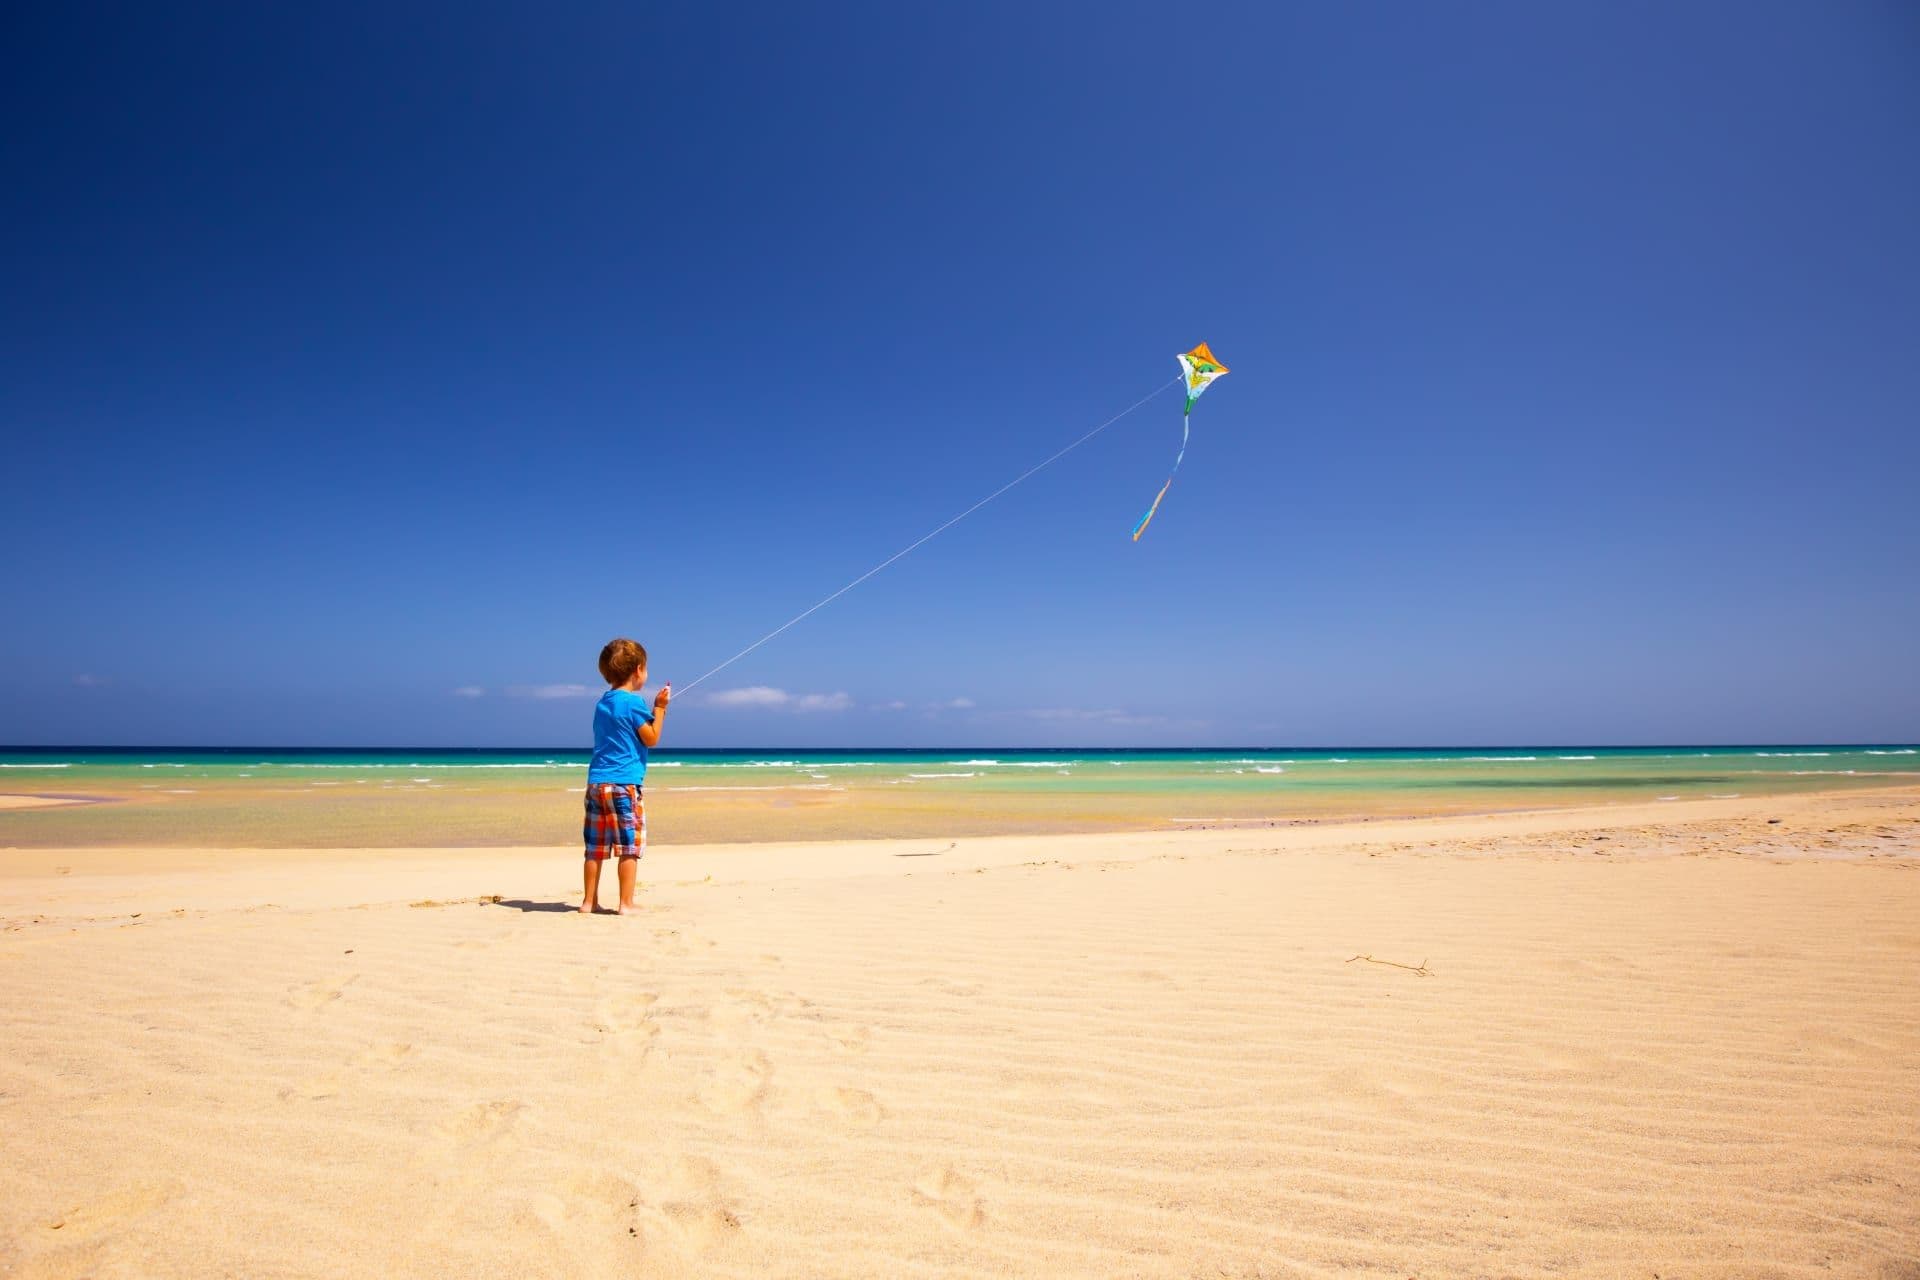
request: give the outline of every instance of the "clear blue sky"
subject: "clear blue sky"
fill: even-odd
[[[1061,6],[40,5],[9,12],[0,46],[0,415],[7,566],[0,644],[0,742],[563,745],[584,740],[599,645],[630,633],[683,683],[1173,375],[1173,354],[1205,338],[1234,371],[1199,404],[1188,461],[1146,539],[1126,538],[1178,445],[1172,392],[699,690],[774,690],[678,708],[678,744],[1401,744],[1914,739],[1920,731],[1920,17],[1900,3]]]

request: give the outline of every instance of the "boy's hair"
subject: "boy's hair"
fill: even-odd
[[[633,674],[647,664],[647,653],[639,643],[627,638],[618,638],[605,645],[599,656],[599,670],[609,685],[617,687],[626,684]]]

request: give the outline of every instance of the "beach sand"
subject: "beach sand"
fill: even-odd
[[[577,850],[27,849],[0,856],[0,1276],[808,1276],[1920,1276],[1920,788],[1891,791],[1254,829],[659,848],[643,863],[644,915],[579,917]]]

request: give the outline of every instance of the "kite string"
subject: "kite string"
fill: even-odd
[[[922,545],[1075,449],[1182,380],[1177,375],[1167,382],[944,523],[883,561],[678,690],[683,694],[768,642],[831,602],[850,591]]]

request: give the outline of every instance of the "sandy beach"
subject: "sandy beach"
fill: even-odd
[[[637,920],[573,914],[579,869],[574,849],[14,849],[0,859],[0,1274],[19,1277],[269,1275],[1916,1276],[1920,1264],[1920,789],[1251,829],[657,848],[642,866],[647,912]]]

